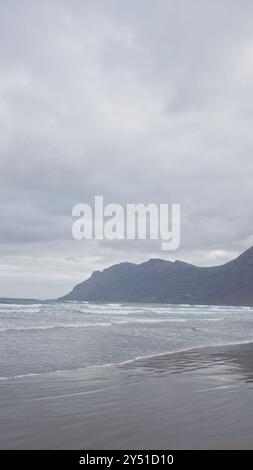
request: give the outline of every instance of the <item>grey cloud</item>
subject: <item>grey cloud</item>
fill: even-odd
[[[7,3],[0,0],[0,206],[1,214],[0,253],[2,265],[0,295],[21,295],[21,290],[27,294],[26,283],[36,295],[62,295],[64,290],[93,270],[123,260],[141,261],[151,256],[182,258],[200,264],[214,264],[228,260],[252,243],[252,144],[253,36],[251,21],[253,9],[251,1],[157,1],[145,0],[124,2],[115,1],[23,1],[13,0]],[[130,243],[126,242],[80,243],[71,240],[72,206],[78,202],[92,203],[95,194],[103,194],[106,202],[126,203],[131,202],[179,202],[182,206],[182,246],[176,254],[160,252],[159,243],[143,242]],[[33,271],[34,260],[52,270],[55,280],[55,289],[49,275],[32,285],[27,262]],[[23,272],[21,285],[16,276],[6,275],[6,266],[12,271]]]

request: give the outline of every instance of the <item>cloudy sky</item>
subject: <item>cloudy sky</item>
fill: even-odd
[[[252,232],[253,108],[253,3],[249,0],[130,0],[126,1],[112,0],[0,0],[0,296],[52,298],[64,294],[93,271],[121,261],[141,262],[151,257],[178,258],[201,265],[222,264],[253,244]],[[76,241],[72,239],[72,206],[80,202],[92,203],[95,194],[103,194],[106,203],[180,203],[182,208],[182,244],[176,253],[161,252],[159,242],[93,241]]]

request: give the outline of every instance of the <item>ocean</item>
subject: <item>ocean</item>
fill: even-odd
[[[1,299],[0,304],[0,449],[114,449],[223,448],[253,448],[253,309],[233,307],[143,304],[115,304],[88,302],[68,302]]]
[[[0,302],[0,380],[37,374],[56,373],[91,367],[103,367],[120,364],[146,357],[150,357],[205,346],[235,344],[253,341],[253,308],[178,305],[126,304],[106,304],[89,302],[73,302],[10,300],[2,300]]]

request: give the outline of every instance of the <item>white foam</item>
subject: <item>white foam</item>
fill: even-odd
[[[24,309],[25,308],[16,310],[12,309],[0,309],[0,314],[10,314],[8,315],[15,313],[19,313],[17,314],[24,313],[28,314],[27,313],[31,314],[38,313],[42,310],[40,308],[36,308]]]
[[[21,304],[9,303],[11,304],[5,303],[0,303],[0,311],[2,308],[7,309],[16,309],[14,310],[21,309],[29,309],[35,307],[41,307],[47,304],[34,303],[30,304]]]
[[[47,330],[53,329],[70,328],[87,328],[96,326],[97,327],[106,327],[111,326],[111,322],[93,322],[89,323],[71,323],[48,325],[40,325],[22,326],[8,327],[0,328],[0,332],[16,331]]]
[[[119,366],[140,361],[141,360],[157,358],[162,357],[168,355],[170,355],[198,350],[209,348],[223,347],[230,346],[238,346],[248,344],[253,344],[253,341],[248,341],[244,340],[246,341],[234,342],[219,343],[213,344],[209,344],[197,346],[192,346],[188,348],[184,348],[176,350],[159,353],[157,353],[150,355],[145,355],[136,357],[136,358],[123,361],[115,365]]]
[[[5,381],[10,380],[30,377],[35,376],[40,376],[58,374],[62,374],[79,372],[83,372],[88,369],[97,369],[113,367],[118,367],[137,362],[142,360],[151,359],[157,358],[169,355],[174,355],[186,352],[202,350],[203,349],[209,349],[219,347],[233,346],[237,346],[249,344],[253,344],[253,340],[248,341],[244,340],[246,341],[220,343],[212,344],[207,344],[198,346],[194,346],[187,348],[182,348],[177,350],[169,351],[148,355],[138,356],[134,358],[122,361],[118,363],[109,363],[98,365],[89,365],[85,367],[81,368],[71,369],[58,370],[54,371],[47,371],[38,373],[34,373],[22,374],[13,376],[5,377],[0,377],[0,380]]]

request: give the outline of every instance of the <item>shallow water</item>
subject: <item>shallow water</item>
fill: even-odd
[[[16,377],[53,373],[97,367],[124,364],[143,357],[148,357],[205,346],[245,343],[253,341],[253,308],[223,307],[153,304],[106,304],[90,302],[71,302],[8,300],[0,300],[0,380],[6,380]]]

